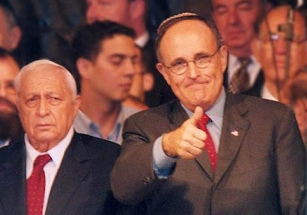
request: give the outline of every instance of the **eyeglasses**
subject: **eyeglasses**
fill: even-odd
[[[163,63],[161,64],[175,74],[179,75],[185,73],[187,69],[188,65],[189,62],[193,62],[196,67],[200,69],[204,69],[208,67],[209,66],[211,62],[211,58],[217,53],[220,48],[219,46],[216,51],[212,54],[210,55],[202,53],[201,54],[197,54],[194,60],[187,61],[183,59],[179,59],[174,62],[169,66],[167,66]]]
[[[261,38],[261,41],[265,42],[265,43],[270,41],[274,42],[279,41],[281,40],[286,41],[287,39],[285,35],[286,34],[269,33],[269,34]],[[297,35],[294,35],[291,41],[292,42],[295,44],[300,44],[304,42],[305,40],[306,42],[306,37],[302,37]]]

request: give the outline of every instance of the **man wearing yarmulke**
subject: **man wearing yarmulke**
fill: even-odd
[[[145,203],[148,214],[163,215],[295,215],[300,211],[303,194],[299,190],[305,182],[305,150],[293,112],[285,106],[279,103],[239,94],[227,93],[222,84],[224,71],[227,63],[227,50],[213,21],[210,16],[203,17],[189,13],[184,13],[165,20],[158,29],[157,48],[158,63],[157,68],[171,87],[178,99],[160,106],[136,114],[127,119],[124,125],[122,151],[112,171],[111,178],[111,185],[115,198],[124,204],[133,205]]]

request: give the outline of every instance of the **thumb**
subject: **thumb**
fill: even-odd
[[[199,106],[198,105],[195,109],[193,114],[191,118],[190,117],[190,121],[193,125],[197,126],[197,122],[201,119],[203,113],[203,109]]]

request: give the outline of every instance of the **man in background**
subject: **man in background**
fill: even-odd
[[[283,5],[273,9],[264,17],[260,19],[256,26],[257,37],[253,41],[252,47],[255,57],[261,65],[264,75],[264,79],[252,88],[245,92],[246,94],[256,96],[267,99],[278,101],[280,100],[280,92],[286,80],[294,76],[298,71],[303,69],[306,65],[307,47],[306,37],[307,33],[306,28],[306,22],[301,13],[287,5]],[[292,21],[288,18],[292,16]],[[286,37],[291,36],[291,39]]]
[[[19,71],[19,66],[13,57],[11,56],[9,52],[2,48],[0,48],[0,148],[8,145],[11,139],[16,138],[21,132],[22,134],[22,129],[18,115],[16,105],[16,91],[14,85],[14,81]]]
[[[264,79],[260,71],[260,65],[253,55],[251,45],[253,40],[256,36],[254,25],[258,17],[263,16],[270,7],[270,3],[265,3],[265,0],[212,0],[212,14],[226,46],[229,52],[227,69],[224,76],[224,84],[228,90],[234,93],[239,93],[245,91],[250,88],[256,83]]]
[[[17,62],[22,62],[21,56],[19,56],[16,52],[20,43],[22,35],[22,31],[17,21],[14,10],[10,4],[7,0],[1,0],[0,3],[0,47],[4,48],[10,52],[14,52],[14,56],[19,61]]]
[[[148,29],[147,23],[150,13],[149,9],[150,5],[150,1],[144,0],[116,0],[108,1],[107,3],[101,4],[99,0],[86,0],[87,4],[86,19],[87,23],[92,23],[97,20],[101,21],[105,20],[109,20],[120,23],[124,25],[133,29],[136,33],[136,37],[135,41],[137,45],[141,47],[143,52],[143,57],[145,61],[145,65],[148,71],[152,73],[154,77],[154,86],[151,91],[146,93],[145,102],[150,107],[159,105],[175,98],[175,97],[170,88],[165,81],[159,72],[155,68],[156,58],[155,53],[154,40],[150,31],[156,31],[156,29]]]
[[[74,126],[77,132],[91,135],[96,137],[110,140],[119,144],[122,142],[122,131],[124,120],[131,115],[139,111],[139,109],[125,106],[121,103],[128,97],[133,80],[137,59],[137,55],[134,41],[135,37],[135,33],[132,29],[118,23],[109,21],[97,22],[83,26],[77,31],[73,39],[72,45],[75,64],[80,76],[81,105],[74,123]]]

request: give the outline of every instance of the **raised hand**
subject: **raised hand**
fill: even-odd
[[[205,132],[197,128],[197,123],[200,119],[203,113],[202,107],[196,107],[193,116],[189,119],[184,122],[180,127],[175,130],[164,135],[162,141],[162,146],[164,151],[168,156],[173,157],[178,157],[184,159],[193,159],[202,153],[204,148],[204,141],[207,137]]]

